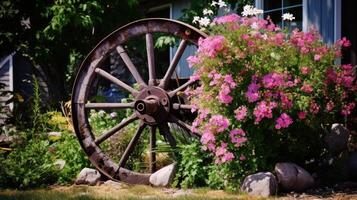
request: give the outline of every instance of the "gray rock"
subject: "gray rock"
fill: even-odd
[[[77,178],[75,182],[77,184],[84,184],[93,186],[97,184],[100,180],[101,179],[101,175],[97,170],[89,168],[85,168],[83,169],[82,169]]]
[[[297,165],[293,163],[277,163],[275,166],[275,172],[277,176],[278,181],[282,189],[286,191],[303,191],[313,186],[314,184],[314,179],[309,172]]]
[[[327,147],[327,148],[331,154],[338,154],[347,149],[347,147],[349,136],[350,135],[349,130],[345,128],[342,124],[338,124],[336,123],[332,125],[331,130],[326,136],[325,140]]]
[[[170,185],[174,177],[176,170],[176,163],[173,163],[162,168],[151,175],[149,179],[150,184],[154,186],[159,186],[166,187]]]
[[[268,172],[258,172],[260,173],[253,174],[246,177],[241,187],[241,190],[248,193],[248,194],[253,195],[265,197],[266,197],[277,194],[278,186],[276,178],[272,173]]]

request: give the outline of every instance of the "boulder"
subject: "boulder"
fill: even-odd
[[[241,190],[248,193],[248,194],[253,195],[265,197],[266,197],[277,194],[278,186],[276,178],[272,173],[268,172],[258,172],[260,173],[253,174],[246,177],[241,187]]]
[[[176,170],[176,163],[172,163],[174,164],[171,164],[162,168],[151,175],[149,179],[150,184],[154,186],[159,186],[166,187],[170,185],[174,177]]]
[[[327,148],[331,154],[338,154],[347,149],[347,147],[349,136],[350,134],[348,129],[346,128],[341,124],[338,124],[336,123],[332,125],[331,130],[326,136],[325,139],[326,144]]]
[[[98,184],[97,183],[100,181],[101,177],[101,175],[97,170],[89,168],[86,168],[82,169],[77,178],[75,182],[77,185],[80,184],[84,184],[93,186]]]
[[[298,192],[303,191],[313,186],[314,184],[314,179],[311,175],[311,174],[301,167],[293,163],[277,163],[275,166],[275,172],[277,176],[278,182],[280,185],[282,190],[289,191],[296,191]]]

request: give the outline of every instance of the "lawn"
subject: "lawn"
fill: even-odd
[[[250,199],[255,200],[266,199],[262,198],[254,197],[243,194],[228,193],[223,191],[217,190],[202,189],[182,190],[163,188],[155,188],[148,186],[140,186],[142,185],[131,186],[124,184],[117,184],[108,186],[104,185],[100,186],[70,186],[68,187],[60,186],[44,189],[39,189],[22,191],[18,190],[4,190],[0,191],[0,200],[48,200],[46,199],[54,200],[106,200],[129,199],[169,199],[188,200],[195,199],[199,200],[220,199]]]

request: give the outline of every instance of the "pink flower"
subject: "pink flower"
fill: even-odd
[[[301,67],[301,69],[300,70],[303,75],[307,75],[310,71],[310,68],[308,67]]]
[[[316,114],[319,112],[320,108],[320,107],[316,102],[312,101],[311,103],[310,101],[310,109],[309,109],[311,113]]]
[[[221,90],[219,91],[218,100],[223,103],[226,104],[226,105],[231,103],[233,99],[234,98],[229,95],[231,91],[230,87],[226,84],[224,84],[221,86]]]
[[[240,16],[236,14],[229,14],[231,15],[227,15],[220,17],[218,17],[213,20],[213,22],[217,24],[232,23],[238,22],[240,18]]]
[[[258,89],[259,91],[260,86],[253,82],[254,83],[251,83],[248,87],[248,91],[246,92],[246,96],[249,102],[254,102],[258,100],[259,100],[260,95]]]
[[[216,158],[215,163],[217,164],[221,164],[234,159],[234,157],[233,153],[229,152],[227,149],[227,143],[222,142],[220,147],[217,148],[215,154]]]
[[[190,81],[196,81],[200,79],[200,75],[201,74],[197,73],[197,71],[192,75],[190,77]]]
[[[317,54],[314,56],[314,60],[317,61],[319,61],[321,59],[321,55]]]
[[[236,147],[240,147],[241,146],[248,140],[245,136],[245,132],[241,129],[234,129],[230,131],[230,136],[231,142],[235,144]]]
[[[305,119],[307,115],[307,113],[302,111],[297,113],[298,114],[298,118],[301,120]]]
[[[337,44],[344,47],[348,47],[351,46],[351,42],[347,39],[345,38],[347,37],[343,37],[343,38],[337,41]]]
[[[279,87],[279,86],[283,85],[284,81],[284,79],[283,75],[279,74],[274,72],[275,73],[270,73],[264,76],[262,80],[264,87],[267,88],[271,89],[275,87]]]
[[[228,128],[229,124],[229,120],[221,115],[213,115],[209,121],[209,124],[215,128],[217,132],[222,132],[226,129]]]
[[[208,131],[204,131],[202,135],[200,141],[201,139],[201,143],[204,145],[205,149],[204,147],[205,151],[208,147],[208,150],[213,151],[215,151],[215,146],[214,144],[216,140],[215,136],[210,132]]]
[[[235,114],[235,118],[239,121],[240,121],[244,120],[247,115],[247,107],[245,106],[241,106],[237,108],[234,112]]]
[[[285,113],[282,113],[278,119],[277,118],[275,127],[276,129],[287,128],[293,123],[293,121],[290,116]]]
[[[198,49],[198,53],[201,53],[211,58],[214,58],[217,54],[219,51],[223,50],[224,47],[225,37],[221,35],[216,35],[218,36],[210,36],[204,39],[200,38],[198,42],[199,47]]]
[[[326,110],[329,112],[331,112],[335,106],[334,102],[330,101],[329,101],[326,106]]]
[[[231,74],[228,74],[224,76],[224,80],[226,84],[227,83],[230,87],[231,89],[232,87],[232,89],[236,87],[237,84],[235,83]]]
[[[242,153],[239,159],[242,161],[246,160],[246,158]]]
[[[274,102],[270,102],[262,101],[258,103],[258,104],[254,109],[253,113],[255,117],[255,123],[257,124],[264,118],[271,118],[273,117],[272,112],[272,110],[278,105]]]
[[[199,58],[196,56],[190,56],[186,59],[187,61],[190,69],[191,67],[192,69],[192,66],[199,64],[201,62]]]
[[[305,84],[300,88],[303,92],[308,93],[312,93],[313,91],[313,90],[312,86],[308,84]]]
[[[288,96],[283,93],[282,94],[281,92],[280,97],[282,103],[282,107],[285,109],[290,109],[293,105],[292,101],[290,100]]]
[[[352,110],[354,109],[355,105],[355,104],[356,103],[352,102],[350,103],[349,103],[345,105],[342,106],[341,114],[344,116],[346,116],[350,115]]]

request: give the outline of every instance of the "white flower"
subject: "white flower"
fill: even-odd
[[[292,15],[294,14],[289,13],[285,13],[282,15],[282,19],[284,20],[291,21],[295,19],[296,18]]]
[[[207,17],[202,17],[204,18],[200,18],[199,22],[198,20],[200,26],[203,27],[207,27],[211,22],[211,20]]]
[[[218,4],[216,1],[212,1],[211,6],[214,6]]]
[[[216,1],[212,1],[211,6],[215,6],[218,5],[219,7],[220,8],[225,7],[228,5],[222,0],[218,0],[218,2]]]
[[[111,114],[110,112],[110,117],[112,118],[116,118],[118,116],[116,112],[112,112]]]
[[[203,10],[203,14],[206,15],[213,15],[214,14],[212,10],[204,8],[206,9]]]
[[[193,19],[192,23],[197,23],[200,19],[200,17],[199,16],[195,16]]]
[[[219,0],[217,4],[218,4],[220,8],[228,6],[227,5],[223,0]]]
[[[258,30],[259,28],[259,26],[257,22],[253,22],[251,25],[251,28],[255,30]]]
[[[245,5],[243,8],[242,16],[246,16],[244,17],[251,16],[255,16],[261,14],[263,14],[263,10],[252,7],[254,6],[249,5]]]

